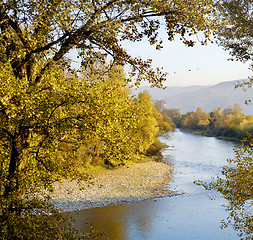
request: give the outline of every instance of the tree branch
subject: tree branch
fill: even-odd
[[[12,140],[14,137],[14,135],[10,133],[7,129],[0,127],[0,129],[2,132],[3,133],[7,134]]]
[[[121,20],[122,23],[127,22],[134,20],[138,18],[148,18],[153,17],[164,16],[174,13],[176,13],[176,11],[168,11],[156,13],[152,11],[148,11],[150,12],[145,12],[135,16],[126,18]]]
[[[1,0],[0,3],[0,27],[4,27],[3,26],[6,25],[5,27],[10,26],[15,32],[22,43],[25,47],[28,47],[28,41],[27,41],[23,38],[23,34],[22,31],[19,26],[17,22],[18,21],[13,21],[8,15],[6,12],[5,7],[3,1],[4,0]]]

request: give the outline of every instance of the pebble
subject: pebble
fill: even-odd
[[[147,161],[147,162],[135,164],[112,170],[104,170],[92,174],[92,181],[79,181],[67,179],[63,181],[54,183],[54,191],[51,195],[51,202],[58,208],[65,212],[75,211],[112,205],[123,203],[138,202],[147,199],[151,199],[179,194],[178,192],[170,190],[169,189],[168,185],[171,180],[173,169],[169,164],[163,162]]]

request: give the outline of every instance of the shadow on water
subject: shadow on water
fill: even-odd
[[[69,213],[75,220],[75,227],[82,229],[88,229],[91,225],[97,232],[104,232],[106,236],[104,239],[110,239],[114,240],[123,239],[135,240],[144,239],[156,240],[163,239],[179,240],[183,239],[192,240],[213,240],[239,239],[231,228],[220,230],[220,221],[228,216],[222,204],[226,204],[224,199],[218,195],[215,201],[210,200],[209,195],[213,196],[215,193],[211,191],[207,192],[202,187],[192,184],[194,180],[210,181],[211,177],[219,175],[222,166],[226,164],[226,159],[233,156],[233,151],[234,143],[229,142],[210,137],[207,137],[181,132],[178,129],[169,140],[163,140],[170,146],[164,153],[164,161],[171,163],[175,169],[173,180],[168,187],[173,190],[177,190],[185,192],[185,194],[172,197],[167,197],[159,199],[148,200],[138,203],[132,203],[105,207]]]

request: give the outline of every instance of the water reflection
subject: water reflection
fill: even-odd
[[[106,233],[106,237],[103,239],[128,239],[129,235],[134,235],[135,231],[142,235],[144,239],[147,239],[148,232],[152,229],[153,217],[156,215],[155,208],[151,206],[153,201],[149,200],[144,202],[148,205],[142,205],[141,208],[139,203],[136,203],[121,205],[110,206],[86,211],[81,211],[68,214],[75,218],[75,226],[80,229],[87,229],[91,226],[99,232],[102,233],[102,232]]]
[[[107,239],[117,240],[120,239],[131,240],[148,239],[153,240],[162,239],[182,240],[180,239],[194,240],[198,239],[205,240],[220,239],[224,240],[239,239],[236,234],[232,229],[221,230],[219,226],[221,219],[226,218],[226,213],[222,205],[226,203],[224,199],[218,195],[215,201],[211,201],[207,195],[214,194],[214,192],[207,192],[202,188],[193,184],[193,181],[198,179],[206,181],[209,181],[211,177],[219,174],[221,167],[226,163],[226,159],[233,156],[233,143],[220,140],[176,131],[173,135],[171,140],[166,140],[168,145],[174,147],[169,147],[164,153],[165,157],[164,160],[173,164],[176,169],[173,180],[169,186],[172,190],[183,190],[185,194],[173,197],[149,200],[138,203],[111,206],[72,213],[70,215],[76,219],[75,226],[82,229],[87,229],[87,221],[97,230],[106,234]]]

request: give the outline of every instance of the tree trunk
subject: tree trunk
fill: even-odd
[[[22,193],[20,187],[20,182],[18,169],[22,159],[22,145],[20,141],[20,138],[16,138],[12,140],[12,144],[11,149],[9,166],[7,180],[4,191],[4,197],[7,203],[3,212],[4,214],[4,211],[11,212],[15,212],[21,215],[20,202],[22,196]]]

